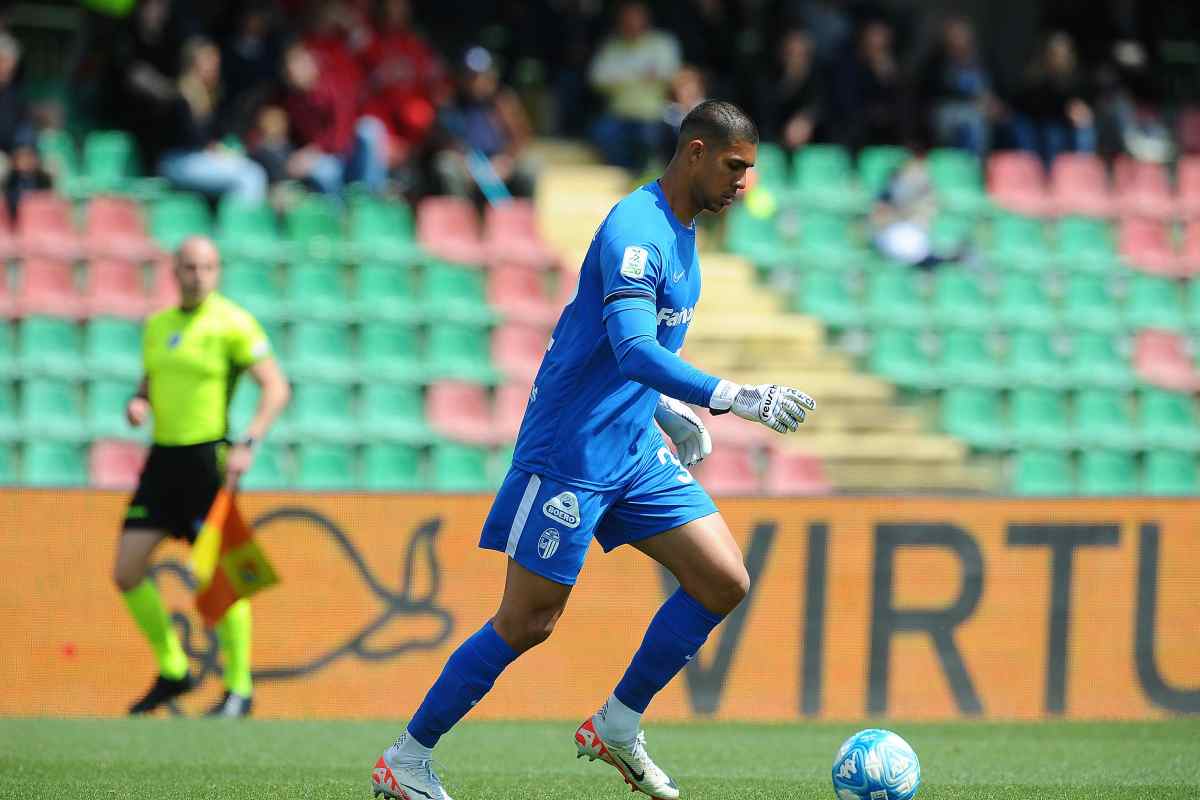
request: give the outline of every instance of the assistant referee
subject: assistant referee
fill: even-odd
[[[166,536],[193,542],[221,485],[234,489],[253,461],[256,446],[288,402],[290,391],[262,328],[252,315],[215,291],[220,279],[220,254],[211,240],[200,236],[185,240],[175,255],[174,274],[180,289],[181,305],[150,316],[143,330],[144,378],[125,409],[131,425],[140,426],[153,414],[153,443],[127,511],[116,554],[115,581],[134,620],[148,640],[159,664],[159,674],[149,691],[129,709],[131,714],[147,713],[195,687],[187,659],[155,584],[146,577],[151,554]],[[251,710],[252,694],[250,663],[251,620],[248,600],[236,602],[216,627],[224,663],[225,696],[208,713],[215,716],[247,716]],[[228,406],[239,377],[246,371],[261,387],[260,403],[243,439],[228,441]]]

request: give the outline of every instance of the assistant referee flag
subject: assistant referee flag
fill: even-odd
[[[196,581],[196,608],[209,626],[215,625],[237,599],[249,596],[278,582],[279,578],[263,552],[254,540],[250,529],[241,518],[231,493],[223,488],[217,495],[192,549],[191,564]]]

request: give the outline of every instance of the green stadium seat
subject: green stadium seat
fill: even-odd
[[[1181,330],[1187,326],[1187,319],[1178,287],[1174,282],[1166,278],[1135,273],[1131,282],[1125,308],[1125,321],[1130,327]]]
[[[298,467],[294,487],[305,490],[349,490],[357,488],[359,484],[355,467],[355,460],[352,448],[344,445],[330,444],[301,444],[298,448]]]
[[[725,244],[730,251],[743,256],[755,264],[771,268],[781,265],[786,259],[787,247],[779,230],[776,214],[752,210],[748,203],[738,203],[729,211],[725,229]]]
[[[1008,372],[994,357],[985,334],[981,332],[959,329],[951,329],[942,336],[940,366],[943,381],[948,385],[960,385],[990,388],[999,388],[1008,381]]]
[[[85,458],[80,446],[72,443],[56,441],[30,441],[25,444],[22,471],[22,483],[27,486],[40,487],[57,487],[68,488],[85,486],[89,480]]]
[[[58,184],[67,195],[74,197],[83,195],[87,190],[82,184],[80,159],[74,141],[69,132],[62,130],[48,129],[39,134],[38,148],[41,159],[55,177]]]
[[[0,486],[11,486],[18,483],[18,477],[16,459],[14,449],[11,445],[4,444],[0,446]]]
[[[1073,336],[1072,353],[1067,369],[1071,384],[1078,386],[1104,387],[1123,389],[1132,388],[1136,379],[1128,358],[1120,353],[1112,335],[1080,331]]]
[[[21,370],[15,328],[6,320],[0,319],[0,379],[12,377],[19,375]],[[0,269],[0,275],[2,275],[2,269]]]
[[[930,241],[933,252],[947,258],[953,257],[973,243],[976,224],[973,218],[963,214],[941,213],[934,219],[930,229]]]
[[[992,263],[1004,269],[1012,268],[1035,273],[1043,273],[1053,264],[1053,254],[1046,242],[1042,221],[1037,219],[1010,214],[1003,214],[996,217],[992,226],[992,238],[988,256]]]
[[[354,406],[350,387],[343,384],[316,382],[306,382],[296,385],[288,411],[288,429],[292,439],[304,442],[316,441],[342,443],[349,443],[358,440],[358,432],[354,420]]]
[[[842,146],[831,144],[815,144],[799,148],[793,158],[793,173],[796,195],[803,205],[814,208],[844,212],[864,211],[868,199],[856,186],[848,152]]]
[[[364,322],[360,335],[358,368],[362,376],[369,376],[370,382],[388,381],[395,382],[419,382],[429,379],[428,369],[421,355],[417,333],[413,327],[395,322]]]
[[[351,298],[344,281],[341,266],[332,263],[310,264],[298,266],[294,265],[288,270],[287,289],[287,313],[291,319],[309,321],[323,320],[330,321],[346,321],[352,319],[354,309],[351,304]]]
[[[160,247],[169,252],[176,250],[183,240],[192,235],[212,235],[212,221],[206,202],[199,195],[188,193],[171,193],[151,204],[149,216],[150,234]]]
[[[761,185],[775,189],[783,188],[788,184],[789,174],[788,159],[787,154],[781,146],[770,142],[759,142],[754,170]]]
[[[1024,496],[1060,497],[1074,495],[1074,487],[1070,462],[1067,453],[1035,449],[1030,449],[1017,452],[1013,488],[1016,494]]]
[[[1023,446],[1057,449],[1067,449],[1073,445],[1074,439],[1069,427],[1064,398],[1060,392],[1044,388],[1019,388],[1012,393],[1010,408],[1011,431],[1014,437]]]
[[[932,318],[919,289],[917,276],[910,269],[898,268],[881,270],[869,276],[867,290],[867,315],[875,325],[917,328],[927,326]]]
[[[1138,423],[1142,437],[1151,447],[1170,448],[1192,451],[1200,450],[1200,426],[1197,422],[1193,397],[1188,394],[1147,387],[1140,392],[1138,407]]]
[[[369,196],[359,195],[351,202],[350,223],[350,241],[357,260],[384,262],[392,266],[413,264],[423,258],[423,252],[416,242],[412,210],[406,203],[380,200]]]
[[[982,172],[978,158],[972,154],[962,150],[946,148],[931,150],[927,158],[927,167],[933,184],[943,206],[950,211],[974,215],[989,210],[990,204],[984,191]]]
[[[21,426],[19,422],[19,408],[17,403],[15,387],[10,381],[0,381],[0,441],[11,441],[21,438]]]
[[[1057,255],[1060,266],[1067,271],[1102,274],[1110,274],[1120,266],[1110,224],[1102,220],[1083,217],[1066,217],[1057,224]]]
[[[967,442],[972,447],[985,450],[1001,450],[1008,447],[1010,440],[999,392],[994,390],[971,387],[953,387],[946,390],[942,398],[941,409],[941,428],[948,433]]]
[[[35,316],[26,318],[20,326],[19,341],[19,361],[22,374],[59,377],[80,377],[85,371],[83,353],[78,326],[71,320],[48,317]]]
[[[137,389],[137,381],[101,379],[90,381],[85,392],[85,414],[88,436],[93,439],[147,440],[153,423],[148,421],[142,428],[135,428],[128,423],[125,414],[127,403]]]
[[[273,442],[266,442],[259,445],[250,469],[242,478],[240,488],[248,490],[276,490],[288,488],[291,482],[289,478],[286,449],[280,444]]]
[[[844,328],[857,327],[864,324],[865,318],[861,304],[851,293],[847,284],[846,276],[835,272],[813,270],[802,279],[795,296],[793,310],[816,317],[833,328]]]
[[[84,356],[89,375],[136,380],[141,377],[143,370],[141,347],[141,329],[138,323],[123,319],[98,317],[92,318],[86,326]]]
[[[83,147],[83,163],[87,189],[92,193],[118,192],[128,188],[131,178],[137,173],[134,137],[125,131],[111,130],[95,130],[85,136]]]
[[[428,343],[427,360],[429,371],[426,380],[452,378],[477,383],[496,383],[500,377],[491,362],[489,336],[486,328],[453,323],[440,323],[430,326]]]
[[[1142,487],[1144,494],[1155,496],[1191,496],[1200,495],[1200,479],[1197,472],[1196,458],[1195,454],[1176,450],[1165,449],[1150,451],[1146,456]]]
[[[376,443],[366,446],[363,455],[363,476],[364,486],[368,489],[379,491],[412,491],[424,489],[425,485],[421,468],[421,455],[418,449],[410,445],[390,443]]]
[[[46,438],[64,441],[81,441],[87,437],[87,431],[83,421],[84,417],[78,387],[70,381],[48,378],[35,378],[25,381],[21,388],[20,419],[24,438]]]
[[[307,196],[286,212],[285,227],[295,256],[323,259],[330,259],[341,252],[343,241],[340,207],[331,198],[315,194]]]
[[[869,362],[871,371],[889,381],[901,386],[923,389],[932,389],[941,385],[941,373],[937,366],[922,350],[917,334],[911,330],[885,328],[876,331],[873,336]]]
[[[1074,426],[1076,439],[1083,447],[1090,448],[1121,450],[1137,450],[1141,444],[1141,436],[1129,407],[1129,403],[1125,394],[1114,389],[1089,389],[1078,392],[1075,397],[1074,410]]]
[[[432,261],[425,267],[423,278],[423,303],[430,318],[441,320],[478,324],[484,324],[494,321],[496,317],[486,301],[485,274],[478,270],[441,261]]]
[[[380,441],[407,443],[427,443],[432,435],[425,422],[423,396],[418,386],[387,383],[369,382],[363,386],[360,411],[357,417],[360,438],[365,441]]]
[[[356,272],[356,288],[351,306],[354,316],[361,320],[384,320],[394,322],[410,322],[420,320],[424,314],[413,289],[413,273],[410,268],[397,264],[375,264],[362,265]]]
[[[218,242],[221,250],[227,256],[257,259],[270,263],[279,261],[283,249],[277,228],[275,213],[268,204],[249,204],[226,194],[218,204],[217,225]]]
[[[1080,494],[1086,496],[1108,496],[1135,495],[1139,492],[1138,475],[1134,459],[1131,453],[1100,449],[1089,449],[1082,452],[1078,480],[1078,489]]]
[[[854,241],[849,220],[845,217],[827,213],[804,214],[799,224],[799,240],[794,251],[794,257],[804,269],[843,270],[850,269],[860,265],[866,260],[867,252]],[[793,253],[790,249],[784,258],[791,258]]]
[[[285,368],[287,375],[294,380],[306,380],[340,382],[349,382],[355,380],[359,374],[355,359],[350,326],[336,322],[314,321],[296,322],[292,327]]]
[[[1068,328],[1112,334],[1125,330],[1125,324],[1119,307],[1108,288],[1105,280],[1097,276],[1081,275],[1076,274],[1070,277],[1064,294],[1061,317]]]
[[[515,448],[515,444],[510,442],[497,448],[493,454],[491,465],[491,481],[493,486],[498,488],[502,483],[504,478],[511,467]]]
[[[976,329],[987,329],[992,323],[992,304],[986,296],[978,279],[962,270],[949,267],[939,272],[935,281],[932,306],[934,319],[940,326]]]
[[[870,146],[863,149],[858,155],[858,170],[859,180],[864,189],[872,196],[877,196],[884,190],[895,171],[911,158],[910,154],[905,148],[896,146]]]
[[[251,377],[243,376],[238,380],[228,408],[228,425],[231,438],[238,438],[242,437],[257,411],[261,392],[257,383]]]
[[[482,492],[491,489],[487,466],[488,451],[484,448],[449,442],[439,442],[433,446],[431,461],[431,488],[436,491],[451,492]]]
[[[997,309],[997,319],[1004,327],[1038,331],[1050,331],[1058,325],[1057,313],[1049,297],[1043,288],[1041,278],[1032,274],[1012,273],[1004,276]]]
[[[1007,357],[1010,384],[1055,387],[1069,385],[1070,377],[1066,370],[1066,364],[1056,350],[1049,334],[1041,331],[1016,331],[1009,338]]]
[[[261,322],[275,321],[285,318],[287,309],[284,296],[277,283],[274,267],[264,263],[235,261],[228,264],[222,270],[220,290],[227,297],[245,309]]]

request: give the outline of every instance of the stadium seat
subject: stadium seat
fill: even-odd
[[[843,271],[857,267],[866,261],[867,253],[855,240],[850,221],[842,216],[830,213],[805,213],[800,220],[798,227],[799,238],[795,252],[797,263],[806,269]]]
[[[19,407],[16,400],[16,392],[13,382],[5,380],[0,382],[0,441],[12,441],[21,438],[21,426],[19,420]]]
[[[135,488],[146,457],[146,448],[141,444],[125,441],[108,441],[103,440],[92,443],[89,454],[89,482],[92,487],[102,489],[129,491]]]
[[[1048,331],[1057,327],[1058,319],[1055,309],[1043,287],[1042,279],[1038,276],[1022,273],[1012,273],[1004,275],[996,311],[996,318],[1006,328],[1035,331]]]
[[[483,243],[487,262],[493,266],[501,264],[517,265],[529,269],[544,269],[552,267],[557,260],[555,254],[539,236],[534,208],[531,201],[524,199],[514,199],[507,202],[488,207],[485,213]]]
[[[1044,184],[1045,178],[1042,166],[1034,154],[1024,151],[994,152],[987,162],[988,192],[997,204],[1010,211],[1023,215],[1038,216],[1049,213],[1053,207],[1053,201],[1046,192]]]
[[[203,235],[208,236],[212,234],[212,221],[206,202],[199,195],[188,193],[170,193],[154,202],[150,207],[150,232],[153,239],[161,249],[167,252],[174,252],[187,237],[194,235]]]
[[[1024,496],[1063,497],[1075,494],[1071,465],[1067,453],[1034,449],[1030,449],[1017,452],[1013,489],[1016,494]]]
[[[547,293],[542,274],[526,268],[499,263],[490,270],[487,287],[489,304],[506,319],[551,327],[557,320],[562,308],[551,303]]]
[[[15,485],[19,483],[19,479],[15,454],[14,449],[11,445],[5,444],[0,444],[0,486],[6,487]]]
[[[1003,270],[1015,269],[1040,274],[1045,273],[1052,264],[1054,257],[1046,242],[1042,221],[1034,218],[1012,214],[1001,214],[995,218],[992,227],[992,238],[988,256],[991,263]]]
[[[1055,208],[1059,214],[1077,214],[1092,217],[1103,217],[1112,215],[1115,209],[1104,164],[1095,154],[1080,152],[1064,152],[1057,156],[1051,168],[1051,192]]]
[[[38,152],[48,172],[54,175],[56,183],[70,196],[83,195],[85,188],[81,184],[81,167],[79,154],[74,140],[68,131],[59,129],[45,129],[38,135]]]
[[[453,262],[464,264],[482,265],[487,255],[480,237],[478,215],[468,199],[449,196],[432,196],[424,198],[419,204],[417,211],[417,235],[421,246],[438,257]]]
[[[1063,322],[1069,327],[1078,330],[1110,334],[1114,334],[1124,329],[1125,323],[1119,307],[1108,288],[1105,280],[1097,276],[1075,274],[1069,278],[1063,298],[1061,313]]]
[[[488,490],[492,485],[488,472],[488,451],[483,448],[451,442],[439,442],[433,446],[431,454],[431,488],[436,491],[451,492],[480,492]]]
[[[108,258],[138,262],[153,258],[159,252],[154,242],[148,237],[140,206],[133,200],[126,198],[99,196],[93,198],[88,205],[85,219],[84,246],[89,258]]]
[[[1144,218],[1133,217],[1122,220],[1120,230],[1120,253],[1128,263],[1142,272],[1169,277],[1175,277],[1188,274],[1187,266],[1175,251],[1170,230],[1163,221]]]
[[[424,489],[424,480],[421,468],[421,455],[419,450],[411,445],[391,443],[372,443],[365,448],[363,454],[363,480],[365,488],[377,491],[412,491]]]
[[[82,295],[76,287],[73,267],[70,263],[38,259],[28,259],[23,262],[20,274],[20,289],[16,296],[16,311],[23,316],[43,314],[58,317],[78,318],[84,316],[87,309]]]
[[[274,268],[265,263],[241,261],[233,261],[225,265],[222,271],[220,289],[221,293],[242,307],[260,321],[273,321],[286,318],[287,308],[284,294],[277,285]]]
[[[357,260],[362,261],[381,262],[390,266],[409,265],[419,260],[423,254],[416,242],[412,212],[410,207],[402,201],[383,201],[367,195],[357,195],[351,202],[349,238],[352,250]]]
[[[976,224],[975,218],[962,214],[943,212],[934,219],[930,228],[930,242],[934,253],[950,257],[974,247]]]
[[[389,383],[369,382],[363,385],[360,407],[356,420],[359,427],[359,439],[366,441],[381,441],[414,444],[422,444],[431,440],[431,433],[425,421],[424,404],[421,391],[417,386]]]
[[[22,195],[17,214],[17,227],[20,250],[26,258],[39,257],[72,261],[81,254],[81,243],[74,226],[71,207],[66,199],[46,190]]]
[[[1200,331],[1200,278],[1190,280],[1186,283],[1188,318],[1190,328],[1194,331]]]
[[[1004,450],[1010,445],[1010,438],[1000,397],[998,391],[984,388],[956,386],[947,389],[941,400],[941,426],[944,431],[964,441],[972,447],[984,450]]]
[[[860,185],[873,197],[878,196],[886,187],[892,176],[911,156],[906,148],[895,146],[867,146],[858,154],[858,173]]]
[[[496,367],[508,378],[526,384],[531,384],[546,352],[550,334],[545,328],[521,323],[506,323],[495,328],[492,334],[492,358]]]
[[[173,273],[173,267],[172,258],[164,257],[157,260],[154,264],[152,282],[149,295],[149,309],[151,313],[161,310],[179,306],[180,298],[178,283]]]
[[[1017,442],[1024,446],[1063,449],[1071,447],[1073,443],[1073,436],[1070,432],[1063,394],[1050,389],[1026,387],[1013,390],[1010,408],[1011,431]]]
[[[489,478],[492,490],[498,489],[511,467],[514,453],[514,443],[508,443],[495,448],[492,452],[489,467]]]
[[[287,488],[291,485],[286,449],[278,443],[268,441],[260,444],[250,469],[242,478],[239,488],[247,490],[275,490]]]
[[[786,187],[789,181],[789,169],[787,155],[783,148],[777,144],[763,141],[759,143],[755,165],[753,170],[756,182],[764,187],[777,190]]]
[[[833,493],[833,487],[825,473],[823,462],[819,457],[806,453],[774,449],[769,452],[769,463],[762,489],[766,494],[774,496],[804,496],[825,495]]]
[[[350,388],[346,385],[313,381],[297,383],[288,411],[287,428],[294,440],[305,442],[324,442],[347,443],[356,441],[358,437],[354,419],[354,410]]]
[[[1119,261],[1112,234],[1112,226],[1106,221],[1081,217],[1065,217],[1056,226],[1057,259],[1059,266],[1066,271],[1102,274],[1110,274],[1118,267]]]
[[[496,429],[487,390],[484,386],[460,381],[439,381],[430,385],[427,392],[425,416],[430,426],[436,433],[449,440],[481,445],[493,444],[503,438]]]
[[[869,360],[870,370],[883,378],[899,385],[923,389],[933,389],[941,384],[941,371],[922,350],[916,332],[900,329],[880,329],[873,334]]]
[[[306,321],[295,323],[292,328],[284,366],[289,377],[295,380],[342,382],[355,381],[360,375],[355,359],[350,326],[336,322]]]
[[[496,389],[493,417],[496,442],[510,442],[515,440],[519,431],[529,399],[531,388],[531,382],[512,381],[501,385]]]
[[[1071,384],[1082,387],[1111,388],[1126,389],[1132,387],[1135,382],[1135,377],[1128,359],[1118,351],[1114,335],[1081,331],[1074,334],[1072,338],[1071,356],[1067,368]]]
[[[1133,328],[1156,328],[1179,331],[1187,327],[1187,320],[1178,285],[1168,278],[1135,274],[1130,284],[1124,311],[1126,323]]]
[[[73,321],[49,317],[29,317],[21,323],[19,335],[20,348],[19,357],[21,372],[26,375],[38,375],[62,377],[75,377],[84,373],[84,362],[79,330]]]
[[[426,362],[421,356],[416,331],[410,326],[394,322],[372,322],[363,323],[360,334],[358,368],[362,376],[369,376],[369,382],[385,381],[398,382],[420,382],[431,380]]]
[[[423,278],[423,302],[427,315],[432,319],[440,321],[457,321],[466,323],[481,324],[491,322],[495,316],[487,304],[484,273],[462,266],[434,260],[425,267]]]
[[[131,178],[137,173],[135,145],[132,135],[125,131],[115,130],[93,130],[86,134],[83,144],[83,169],[87,190],[91,193],[112,192],[127,189]]]
[[[295,482],[295,488],[311,491],[351,490],[359,486],[353,450],[348,446],[333,444],[301,444],[298,448],[298,467]]]
[[[89,380],[85,394],[85,416],[88,435],[93,439],[146,440],[149,436],[152,423],[148,422],[142,428],[135,428],[127,421],[125,413],[127,403],[137,389],[136,380],[100,379]]]
[[[1084,451],[1081,456],[1078,478],[1078,489],[1080,494],[1086,496],[1109,496],[1136,495],[1139,490],[1137,470],[1132,454],[1105,449],[1089,449]]]
[[[747,448],[723,447],[714,449],[711,455],[702,462],[691,468],[694,476],[709,494],[715,496],[754,496],[762,493],[762,486],[755,465],[753,452]]]
[[[966,330],[949,330],[943,335],[939,368],[942,381],[947,385],[960,385],[998,388],[1006,384],[1010,376],[1009,371],[996,360],[986,335],[982,332]]]
[[[57,441],[30,441],[25,444],[21,480],[24,485],[35,487],[54,487],[69,488],[86,486],[88,476],[86,464],[79,445],[72,443]]]
[[[20,373],[20,364],[16,333],[14,325],[5,320],[0,320],[0,381],[16,376]]]
[[[485,384],[496,382],[499,377],[490,360],[490,341],[487,329],[456,323],[441,323],[430,326],[428,337],[427,363],[429,379],[453,379]]]
[[[1164,449],[1150,451],[1146,457],[1142,485],[1143,494],[1155,496],[1194,496],[1200,494],[1200,479],[1197,472],[1196,458],[1194,454],[1177,450]]]
[[[852,328],[862,326],[866,320],[861,303],[851,292],[846,275],[841,273],[821,270],[812,270],[802,277],[797,287],[792,306],[795,311],[813,316],[832,328]]]
[[[226,194],[218,204],[217,225],[217,240],[223,254],[227,257],[238,257],[273,262],[279,261],[282,249],[274,212],[268,204],[249,204]]]
[[[1135,339],[1134,362],[1139,378],[1146,383],[1170,390],[1187,392],[1200,390],[1200,377],[1187,351],[1187,345],[1183,336],[1170,331],[1149,329],[1140,331]]]
[[[310,263],[291,266],[287,273],[286,307],[288,316],[293,320],[306,321],[348,321],[352,319],[354,309],[351,296],[347,290],[340,266],[334,263]]]
[[[935,281],[933,297],[933,316],[939,326],[976,329],[987,329],[992,323],[992,304],[986,296],[978,279],[962,270],[951,267],[947,267],[939,272]]]
[[[941,205],[951,212],[974,215],[990,210],[990,204],[983,188],[982,172],[978,158],[972,154],[962,150],[950,148],[937,148],[930,151],[926,161],[930,176]]]
[[[920,291],[916,274],[907,268],[898,267],[875,272],[869,276],[867,291],[867,313],[873,324],[894,327],[920,328],[929,324],[931,317]]]
[[[140,320],[149,311],[149,302],[145,290],[142,270],[140,266],[131,262],[111,260],[94,260],[89,263],[86,274],[87,289],[84,293],[84,302],[87,315],[92,316],[106,315]]]
[[[1200,155],[1189,155],[1180,159],[1177,168],[1177,206],[1179,214],[1185,218],[1194,217],[1200,214]]]
[[[1200,276],[1200,219],[1193,219],[1187,225],[1184,232],[1184,239],[1181,257],[1180,271],[1182,275],[1194,279],[1190,282],[1195,283]]]
[[[143,372],[141,340],[141,329],[138,323],[122,319],[99,317],[91,320],[85,329],[84,344],[84,358],[89,376],[111,377],[137,380]]]
[[[1084,448],[1107,448],[1117,450],[1137,450],[1142,442],[1125,394],[1117,390],[1105,389],[1090,389],[1076,392],[1074,406],[1074,431],[1077,442]]]
[[[295,258],[333,259],[341,253],[343,240],[340,208],[333,199],[321,195],[309,194],[288,210],[284,219],[285,227]]]
[[[1143,216],[1164,219],[1170,218],[1175,213],[1175,204],[1171,194],[1169,177],[1164,165],[1136,160],[1126,155],[1117,156],[1114,167],[1115,198],[1120,214],[1130,216]]]
[[[351,309],[354,317],[362,321],[373,320],[396,322],[411,322],[419,320],[423,315],[423,311],[417,299],[413,285],[413,269],[401,264],[370,263],[362,266],[356,271],[355,289]]]
[[[778,445],[777,434],[764,426],[740,424],[744,421],[731,414],[715,415],[702,415],[701,419],[710,434],[715,447],[760,448]]]
[[[867,199],[855,184],[849,153],[842,147],[834,144],[811,144],[797,150],[793,158],[794,187],[798,198],[803,205],[813,208],[841,212],[851,212],[864,210]]]
[[[237,381],[232,398],[228,407],[228,423],[230,438],[244,436],[247,428],[257,411],[261,392],[256,382],[251,378],[244,376]],[[278,436],[279,429],[273,429],[271,433]],[[287,425],[281,420],[281,424]]]
[[[753,209],[746,203],[734,204],[728,213],[725,228],[725,244],[727,249],[745,257],[757,265],[768,267],[779,266],[784,257],[784,246],[775,214]]]
[[[1069,385],[1070,377],[1066,371],[1066,366],[1062,358],[1056,350],[1050,335],[1044,332],[1027,330],[1013,332],[1009,338],[1006,358],[1010,385],[1026,385],[1056,387]]]
[[[1200,425],[1197,421],[1192,395],[1153,388],[1143,388],[1139,394],[1138,411],[1138,425],[1143,439],[1149,446],[1193,451],[1200,450]]]
[[[45,378],[34,378],[25,381],[21,389],[20,422],[24,438],[77,442],[87,438],[87,431],[83,421],[83,413],[77,386],[69,381]]]

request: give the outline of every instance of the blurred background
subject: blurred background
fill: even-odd
[[[817,398],[819,410],[799,436],[773,440],[725,417],[712,419],[717,450],[696,472],[714,495],[894,493],[1061,495],[1197,495],[1200,214],[1200,9],[1192,2],[701,0],[644,4],[573,0],[512,2],[91,0],[83,3],[17,2],[0,5],[0,278],[0,483],[131,489],[147,442],[124,422],[123,407],[140,377],[140,318],[175,301],[166,254],[192,232],[215,236],[224,255],[223,291],[263,321],[295,390],[293,403],[258,455],[248,489],[486,492],[499,484],[543,348],[595,228],[614,201],[666,164],[680,119],[706,96],[735,100],[751,112],[763,133],[752,187],[727,215],[702,220],[706,287],[685,355],[700,366],[734,379],[791,381]],[[234,428],[247,422],[257,402],[246,381],[233,399]]]

